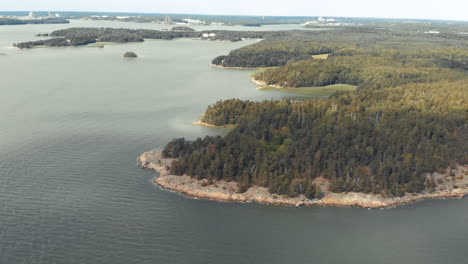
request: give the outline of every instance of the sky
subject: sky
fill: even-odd
[[[0,11],[42,11],[46,10],[59,11],[88,11],[113,12],[174,13],[203,14],[240,15],[283,16],[328,16],[361,17],[404,18],[457,20],[468,21],[468,0],[335,0],[217,0],[114,0],[20,0],[8,1],[4,0],[0,7]]]

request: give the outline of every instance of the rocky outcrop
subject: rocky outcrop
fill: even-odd
[[[133,52],[126,52],[123,56],[123,58],[128,59],[136,59],[138,57],[137,54],[136,54]]]
[[[240,193],[236,182],[219,181],[211,183],[206,180],[198,180],[187,175],[181,176],[170,175],[170,168],[171,164],[174,159],[167,158],[163,158],[161,152],[157,150],[153,150],[142,154],[138,159],[141,167],[151,169],[159,172],[159,177],[155,178],[154,183],[162,187],[184,194],[188,196],[226,202],[255,202],[265,204],[283,205],[300,207],[298,206],[353,206],[367,208],[384,208],[393,207],[410,203],[421,200],[428,199],[462,197],[468,195],[468,166],[457,166],[455,176],[449,179],[450,185],[439,186],[434,192],[417,194],[407,194],[402,197],[386,198],[379,194],[369,194],[352,192],[346,193],[340,193],[324,192],[322,199],[309,199],[304,196],[294,197],[286,197],[275,194],[271,194],[266,188],[257,186],[250,187],[246,192]],[[434,174],[429,177],[441,178],[441,174]]]
[[[278,89],[287,88],[279,85],[273,84],[267,84],[267,82],[255,79],[254,77],[251,77],[251,82],[253,82],[255,84],[261,86],[259,87],[264,87],[266,86],[276,88]]]

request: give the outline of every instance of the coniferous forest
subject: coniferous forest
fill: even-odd
[[[320,87],[337,84],[355,85],[358,90],[351,92],[339,92],[328,98],[313,98],[297,101],[288,100],[256,102],[231,99],[209,106],[201,121],[217,126],[236,125],[226,136],[207,137],[193,141],[174,139],[163,150],[164,157],[176,158],[170,170],[174,175],[189,175],[200,179],[237,181],[241,191],[253,185],[269,187],[270,192],[292,196],[303,194],[312,199],[320,193],[314,183],[317,178],[328,180],[331,192],[349,192],[379,193],[385,196],[397,196],[431,190],[435,183],[427,179],[426,174],[468,163],[468,35],[459,33],[467,30],[465,25],[444,25],[437,34],[425,32],[417,26],[401,24],[335,28],[331,30],[253,31],[194,31],[185,27],[169,31],[98,28],[73,28],[52,32],[49,39],[15,44],[18,48],[29,48],[40,45],[53,46],[78,46],[98,42],[139,42],[149,39],[202,38],[204,33],[210,33],[210,40],[238,41],[247,38],[264,40],[214,58],[212,63],[219,66],[259,68],[252,77],[268,85],[287,88]]]
[[[352,84],[358,87],[357,91],[336,93],[332,97],[295,101],[287,100],[256,102],[233,99],[218,102],[208,108],[201,121],[218,126],[231,124],[236,126],[225,137],[217,136],[188,141],[183,138],[171,140],[163,150],[163,156],[176,158],[171,167],[171,173],[177,175],[190,175],[200,179],[237,181],[242,192],[252,185],[266,186],[273,193],[292,196],[303,194],[312,199],[319,194],[313,181],[321,176],[330,182],[329,192],[350,192],[379,193],[388,197],[431,190],[435,183],[427,179],[426,174],[468,163],[468,37],[455,34],[432,35],[408,32],[399,29],[395,31],[360,28],[350,28],[310,35],[295,34],[292,38],[276,37],[233,51],[229,55],[216,58],[213,62],[225,66],[261,67],[274,66],[257,71],[253,77],[268,84],[286,87],[317,87],[335,84]],[[312,54],[328,53],[328,59],[313,59]]]
[[[225,31],[221,30],[201,31],[196,31],[187,27],[176,27],[172,31],[163,31],[147,29],[102,28],[72,28],[55,31],[46,35],[52,38],[44,40],[31,41],[19,43],[15,43],[14,46],[22,49],[45,45],[46,46],[80,46],[98,42],[113,42],[117,43],[142,42],[146,39],[155,39],[170,40],[180,38],[198,38],[210,40],[229,41],[239,41],[244,38],[255,39],[260,39],[287,34],[287,32],[275,31]],[[204,37],[204,34],[209,34],[209,37]]]

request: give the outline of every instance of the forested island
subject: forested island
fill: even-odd
[[[215,126],[230,125],[234,127],[226,136],[209,136],[192,141],[179,138],[168,143],[161,152],[148,152],[140,157],[141,165],[159,171],[161,176],[155,181],[162,186],[193,196],[226,201],[254,201],[266,203],[297,205],[353,205],[365,207],[389,207],[427,198],[448,197],[464,197],[468,192],[468,37],[457,33],[431,34],[415,31],[354,27],[345,29],[310,33],[294,32],[274,36],[255,44],[233,51],[229,55],[216,58],[212,63],[228,67],[263,67],[253,74],[254,81],[279,88],[322,87],[335,84],[355,85],[358,89],[353,92],[339,92],[328,98],[315,98],[297,101],[286,100],[255,102],[236,99],[221,101],[209,106],[200,123]],[[319,59],[315,54],[328,54]]]
[[[25,42],[21,43],[15,43],[14,46],[21,49],[30,48],[37,46],[62,47],[87,45],[92,43],[103,42],[127,43],[130,42],[142,42],[146,39],[153,39],[170,40],[180,38],[196,38],[217,41],[239,41],[243,39],[261,39],[289,34],[289,33],[278,31],[226,31],[222,30],[200,31],[194,31],[193,29],[185,27],[177,27],[173,30],[169,31],[163,31],[144,29],[88,28],[72,28],[55,31],[49,34],[50,39]]]
[[[196,31],[193,28],[186,26],[176,26],[178,27],[174,27],[170,30],[175,31],[191,32]]]
[[[0,25],[16,25],[37,24],[66,24],[70,23],[69,20],[60,18],[50,18],[30,19],[25,19],[5,18],[1,18],[0,16]]]

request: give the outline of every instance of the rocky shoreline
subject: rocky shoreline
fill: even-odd
[[[200,120],[197,121],[192,123],[192,125],[198,126],[202,126],[214,128],[228,128],[235,127],[235,125],[226,125],[220,126],[214,125],[204,122]]]
[[[271,194],[266,188],[257,186],[250,187],[245,193],[238,193],[238,187],[236,182],[231,182],[221,181],[210,183],[206,180],[198,180],[189,176],[180,176],[170,175],[169,167],[173,159],[163,158],[161,151],[154,150],[143,153],[138,159],[140,167],[154,170],[158,172],[159,176],[154,179],[154,183],[164,188],[175,191],[190,197],[208,199],[223,202],[254,202],[265,204],[291,206],[324,206],[347,207],[352,206],[366,208],[389,208],[407,204],[422,200],[430,199],[451,198],[461,198],[468,195],[468,166],[464,165],[457,168],[457,179],[454,183],[458,188],[451,188],[441,189],[431,193],[423,193],[414,195],[408,194],[402,197],[386,198],[379,194],[369,194],[352,192],[346,193],[337,193],[325,192],[321,199],[309,199],[303,196],[295,197],[285,197],[275,194]]]
[[[219,68],[224,69],[234,69],[251,70],[255,70],[259,68],[254,67],[230,67],[214,64],[210,64],[211,67]]]
[[[259,90],[264,87],[266,86],[271,87],[278,89],[281,89],[286,88],[279,85],[270,85],[265,82],[266,81],[261,81],[256,79],[253,77],[251,77],[251,82],[253,82],[255,84],[260,86],[260,87],[256,89]]]

